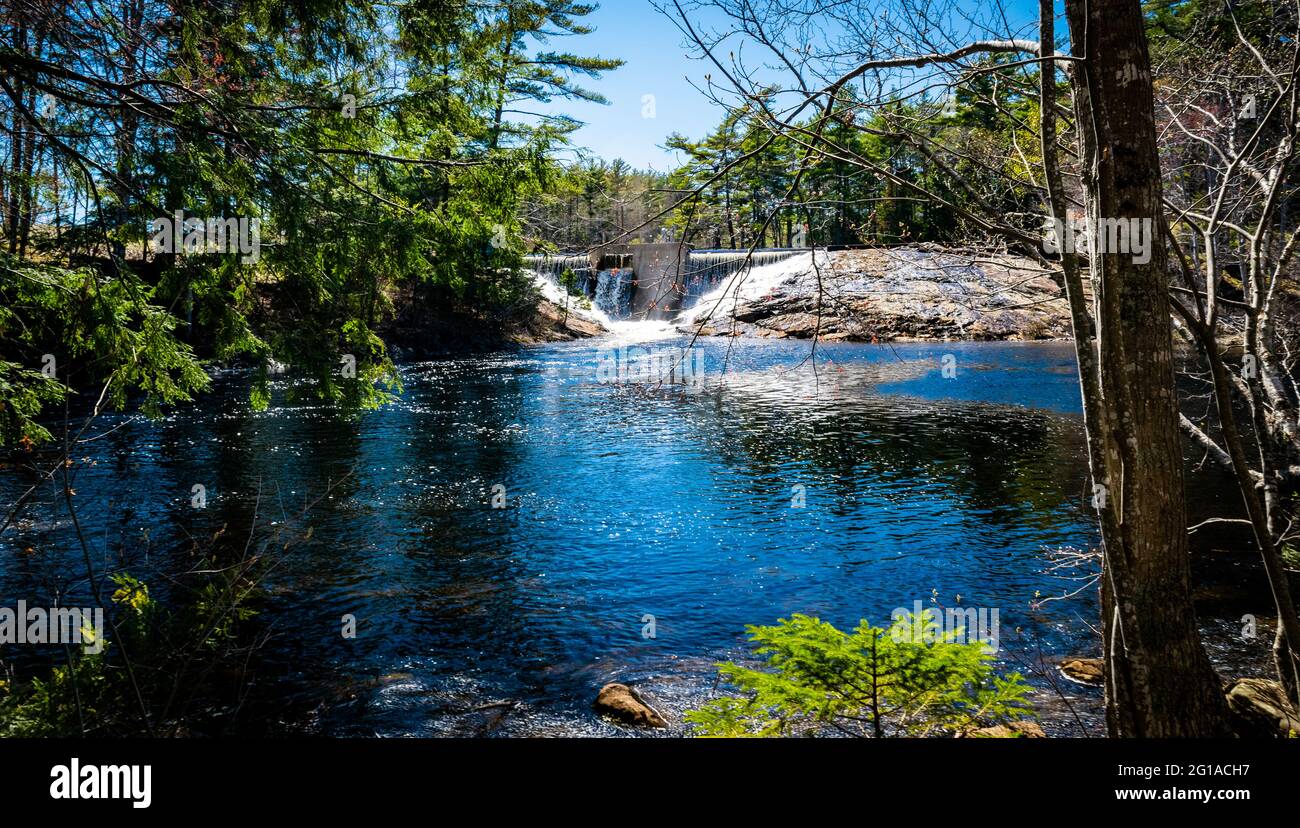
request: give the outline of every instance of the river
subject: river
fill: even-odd
[[[311,537],[273,554],[256,620],[270,631],[238,731],[343,735],[613,735],[625,732],[596,718],[589,705],[603,682],[636,683],[680,726],[682,711],[710,697],[717,661],[747,656],[744,628],[801,611],[849,628],[861,618],[886,624],[893,609],[938,604],[999,610],[999,658],[1005,669],[1045,668],[1059,655],[1097,653],[1095,589],[1035,606],[1036,600],[1079,590],[1086,570],[1053,570],[1053,552],[1091,549],[1099,540],[1090,511],[1075,364],[1070,343],[849,344],[715,339],[694,343],[690,383],[657,383],[609,369],[648,354],[679,354],[692,343],[661,332],[655,337],[608,338],[400,366],[404,393],[376,412],[348,413],[306,397],[293,373],[277,378],[270,408],[251,410],[245,372],[221,373],[210,396],[153,421],[105,415],[77,470],[77,502],[99,566],[124,566],[165,596],[163,573],[183,565],[193,537],[208,537],[224,526],[232,538],[284,526]],[[22,522],[0,549],[2,594],[34,600],[79,570],[80,555],[63,512],[57,520]],[[1097,691],[1066,684],[1064,700],[1042,675],[1033,675],[1049,733],[1100,732]],[[26,477],[0,473],[0,502],[10,502],[27,484]],[[1226,612],[1208,628],[1229,637],[1233,622]],[[355,639],[340,634],[345,614],[356,618]],[[203,509],[194,506],[195,485],[204,486]],[[13,554],[30,545],[44,551],[36,557]],[[300,522],[290,518],[318,499]],[[32,515],[58,513],[38,504]]]

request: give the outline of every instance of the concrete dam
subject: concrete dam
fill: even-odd
[[[808,250],[793,248],[755,250],[751,255],[745,250],[694,250],[689,245],[673,242],[624,245],[607,245],[584,254],[534,254],[524,256],[525,263],[538,276],[558,286],[564,284],[566,271],[571,274],[567,284],[591,300],[593,305],[612,319],[666,320],[693,306],[698,299],[741,270],[779,262]]]

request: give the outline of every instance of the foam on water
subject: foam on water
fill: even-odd
[[[560,307],[577,317],[598,323],[608,329],[615,323],[608,315],[589,302],[585,306],[582,301],[572,296],[562,287],[553,281],[546,273],[536,271],[531,274],[535,284],[543,298]]]
[[[605,324],[610,332],[609,336],[615,344],[644,342],[660,340],[680,336],[680,332],[668,321],[662,320],[615,320]]]
[[[683,311],[676,320],[680,324],[688,324],[713,316],[725,316],[740,302],[751,301],[762,297],[783,283],[804,278],[813,270],[813,255],[812,251],[794,255],[781,261],[740,270],[725,280],[714,289],[700,297],[694,306]]]
[[[597,323],[604,327],[615,344],[653,341],[678,336],[679,332],[667,320],[644,320],[614,319],[594,304],[584,307],[581,301],[570,295],[543,272],[533,272],[533,277],[539,291],[544,298],[574,315]]]

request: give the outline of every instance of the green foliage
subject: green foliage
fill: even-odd
[[[985,237],[984,228],[970,216],[991,208],[1007,216],[1029,215],[1039,208],[1039,194],[1028,184],[1037,154],[1036,111],[1024,77],[1007,83],[1016,71],[991,58],[959,85],[952,108],[921,97],[865,108],[851,93],[844,93],[831,116],[806,121],[793,130],[774,135],[760,110],[732,109],[714,131],[697,142],[680,135],[671,135],[666,144],[690,159],[669,178],[669,188],[692,193],[665,224],[680,237],[712,247],[782,246],[920,242],[965,243]],[[817,134],[816,151],[797,135]]]
[[[553,39],[589,34],[594,30],[580,21],[597,9],[597,5],[570,0],[506,0],[490,6],[485,33],[491,40],[488,55],[497,84],[494,90],[494,110],[488,145],[495,150],[511,139],[532,136],[532,128],[506,120],[509,112],[540,116],[554,129],[566,134],[580,125],[571,118],[550,116],[520,107],[560,99],[607,103],[604,96],[579,84],[577,77],[595,78],[622,65],[622,60],[587,56],[546,48]]]
[[[81,718],[96,718],[104,711],[125,700],[111,689],[116,680],[103,653],[75,656],[72,664],[52,667],[48,677],[33,679],[28,686],[15,687],[8,681],[0,681],[0,737],[31,737],[70,736],[79,734]],[[75,701],[80,698],[80,716]]]
[[[191,399],[191,395],[207,386],[208,378],[189,345],[175,337],[176,318],[152,301],[153,289],[128,272],[114,279],[101,278],[92,270],[31,261],[0,253],[0,267],[10,277],[0,282],[0,338],[21,361],[0,362],[0,447],[29,446],[49,438],[49,432],[35,421],[44,406],[63,400],[71,384],[103,389],[107,404],[122,407],[131,393],[139,393],[142,410],[153,415],[161,406]]]
[[[1248,34],[1270,38],[1282,38],[1290,28],[1287,18],[1288,11],[1285,7],[1270,0],[1238,0],[1230,4],[1220,0],[1143,0],[1143,9],[1148,21],[1148,36],[1153,49],[1153,57],[1163,57],[1165,47],[1178,48],[1179,42],[1198,34],[1210,34],[1220,49],[1228,51],[1240,45],[1237,35],[1238,28]]]
[[[97,398],[102,385],[109,408],[138,403],[147,414],[192,397],[208,385],[201,361],[262,365],[250,396],[255,407],[269,404],[268,362],[284,364],[309,383],[292,383],[291,390],[360,410],[380,405],[401,389],[382,334],[402,303],[448,305],[496,325],[530,299],[531,281],[520,275],[521,205],[562,183],[552,156],[576,123],[555,114],[532,118],[528,106],[558,100],[604,101],[582,83],[622,64],[620,60],[585,56],[555,44],[591,33],[584,20],[596,7],[573,0],[497,0],[471,5],[443,0],[382,4],[361,0],[274,0],[215,9],[199,4],[141,6],[151,25],[125,21],[126,37],[100,24],[121,10],[93,0],[81,13],[58,7],[36,23],[15,17],[15,36],[0,46],[19,99],[47,90],[55,105],[38,118],[14,108],[1,119],[7,202],[0,267],[0,448],[30,447],[50,436],[37,422],[43,408],[72,392]],[[149,250],[151,221],[179,210],[188,218],[243,218],[260,220],[261,253],[251,261],[243,252],[172,253]],[[45,353],[58,360],[55,377],[39,373]],[[130,93],[116,86],[130,71]]]
[[[149,711],[152,733],[171,733],[203,723],[209,715],[221,718],[221,683],[211,681],[211,675],[241,671],[246,664],[250,648],[244,644],[246,623],[256,615],[251,606],[255,591],[245,568],[212,571],[193,587],[192,599],[167,609],[154,600],[146,583],[125,572],[113,573],[108,580],[115,588],[107,612],[113,613],[113,628],[120,640],[105,637],[99,652],[84,651],[80,644],[69,648],[69,662],[51,667],[47,674],[23,683],[0,681],[0,736],[69,736],[92,732],[113,735],[146,735],[142,706]],[[83,628],[86,643],[93,641],[94,631]]]
[[[851,634],[818,619],[797,614],[772,626],[748,626],[757,654],[766,658],[771,670],[753,669],[733,663],[720,664],[721,677],[739,693],[714,700],[686,715],[698,734],[713,736],[786,736],[842,733],[857,736],[915,736],[960,732],[976,727],[1022,718],[1031,710],[1025,698],[1030,688],[1019,674],[996,675],[992,659],[980,643],[956,643],[954,630],[929,643],[911,641],[916,619],[909,615],[899,616],[888,630],[862,621]],[[933,610],[923,611],[921,624],[934,622]]]
[[[17,446],[27,450],[51,438],[50,432],[34,420],[43,407],[61,401],[66,391],[65,387],[52,378],[39,371],[26,368],[16,363],[0,361],[0,446]]]
[[[565,268],[558,278],[560,286],[564,288],[569,295],[574,296],[578,296],[583,295],[579,285],[577,277],[573,270],[569,268]]]
[[[584,160],[568,165],[557,165],[550,177],[546,191],[524,203],[522,230],[532,249],[572,251],[586,250],[606,242],[632,243],[658,240],[663,223],[657,216],[668,204],[662,189],[667,186],[668,176],[657,172],[635,170],[619,158],[612,161]]]
[[[1295,546],[1289,545],[1284,545],[1281,550],[1281,557],[1284,564],[1293,569],[1300,570],[1300,551]]]

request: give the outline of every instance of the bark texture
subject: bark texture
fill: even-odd
[[[1175,393],[1167,278],[1167,251],[1161,231],[1162,201],[1150,66],[1140,0],[1066,0],[1073,56],[1085,58],[1074,70],[1074,88],[1088,220],[1092,229],[1090,257],[1096,339],[1096,386],[1084,391],[1098,395],[1097,421],[1092,423],[1100,454],[1094,474],[1104,488],[1099,495],[1105,550],[1102,584],[1108,727],[1112,735],[1126,737],[1199,737],[1229,735],[1225,698],[1201,643],[1192,603],[1184,502],[1183,461]],[[1118,218],[1144,223],[1150,261],[1120,246],[1099,230]]]

